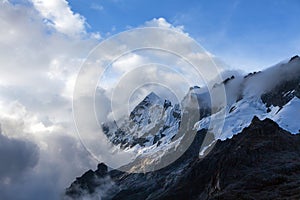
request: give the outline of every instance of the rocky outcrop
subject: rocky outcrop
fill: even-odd
[[[217,141],[212,151],[205,157],[201,159],[198,157],[199,151],[199,144],[202,143],[205,132],[199,132],[196,136],[194,141],[188,150],[177,161],[165,168],[154,172],[136,174],[132,174],[113,170],[108,172],[104,164],[100,164],[97,171],[89,171],[78,179],[67,189],[66,194],[75,199],[79,198],[83,193],[92,192],[101,185],[95,185],[95,183],[102,183],[99,180],[109,177],[113,183],[111,187],[107,192],[106,199],[220,199],[300,199],[300,135],[293,135],[279,127],[276,123],[269,119],[261,121],[256,117],[254,117],[250,126],[246,128],[239,134],[230,139],[223,141]]]
[[[182,175],[182,179],[163,196],[159,199],[258,199],[300,199],[300,190],[298,186],[300,178],[300,136],[291,134],[283,130],[275,123],[268,119],[261,121],[255,117],[249,127],[244,129],[241,133],[228,140],[222,141],[218,141],[213,150],[203,160],[198,160],[191,164],[191,170]]]
[[[300,98],[300,78],[296,78],[288,81],[286,81],[277,86],[273,89],[263,94],[262,94],[261,98],[263,102],[268,106],[266,107],[270,107],[271,105],[276,106],[282,107],[286,104],[292,99],[296,96],[296,97]]]
[[[297,55],[291,58],[287,64],[284,64],[280,67],[285,68],[289,68],[293,67],[294,71],[295,72],[292,71],[288,74],[282,74],[282,76],[286,78],[285,79],[284,81],[280,81],[275,87],[261,95],[261,98],[264,103],[269,107],[273,105],[273,106],[277,106],[282,107],[295,97],[296,97],[300,98],[300,76],[299,72],[300,68],[300,57]],[[295,67],[292,66],[297,66]]]

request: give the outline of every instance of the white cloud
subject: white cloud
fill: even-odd
[[[92,3],[90,7],[92,9],[98,11],[102,11],[104,8],[102,5],[94,3]]]
[[[72,114],[72,104],[74,84],[82,62],[101,37],[98,33],[86,33],[84,17],[72,12],[67,2],[63,0],[44,1],[32,0],[34,6],[13,4],[1,2],[0,23],[0,64],[0,124],[2,125],[4,141],[12,140],[19,144],[18,141],[28,141],[29,146],[38,147],[39,156],[35,163],[26,168],[18,180],[5,185],[0,192],[0,199],[21,199],[25,196],[29,199],[40,199],[44,197],[51,199],[59,199],[60,192],[72,182],[76,177],[89,168],[96,165],[81,145],[77,137]],[[127,86],[134,89],[137,84],[154,81],[182,91],[186,91],[180,87],[189,87],[184,84],[184,79],[174,71],[169,71],[150,67],[142,72],[134,71],[135,67],[150,62],[164,60],[171,61],[161,64],[170,65],[186,66],[176,59],[161,53],[143,54],[133,53],[123,57],[113,64],[113,69],[128,74],[123,78]],[[154,40],[162,44],[164,48],[176,47],[187,53],[189,44],[182,41],[178,41],[171,35],[155,35],[149,34],[141,38],[131,35],[129,39],[132,46],[136,45],[142,40],[150,41]],[[110,102],[108,98],[111,91],[102,91],[97,92],[99,99],[95,106],[104,113],[105,117],[99,116],[100,120],[105,120],[110,111]],[[147,22],[142,26],[171,28],[183,32],[183,27],[174,27],[162,18]],[[113,51],[116,46],[106,46],[105,52],[98,52],[104,59],[99,61],[97,56],[88,64],[98,66],[103,62],[111,59],[109,52]],[[87,85],[80,85],[84,95],[79,97],[90,99],[90,96],[84,96],[86,90],[93,87],[89,83],[89,76],[95,74],[96,68],[91,67],[92,71],[87,71]],[[128,92],[119,85],[120,93],[120,103]],[[142,92],[140,98],[153,88],[147,87]],[[81,34],[87,34],[91,36],[82,40]],[[131,48],[131,46],[120,46],[118,42],[116,45],[121,48]],[[83,111],[81,118],[89,120]],[[45,25],[43,18],[51,21]],[[194,76],[190,74],[188,79],[192,80]],[[124,101],[119,105],[124,107]],[[34,159],[28,156],[29,161]]]
[[[25,170],[18,174],[18,180],[11,176],[8,170],[6,176],[2,174],[3,178],[0,182],[0,199],[59,199],[65,187],[71,183],[74,178],[95,165],[94,161],[81,145],[77,137],[72,117],[72,90],[75,77],[83,60],[91,49],[98,41],[92,38],[83,40],[78,37],[83,31],[81,18],[72,13],[71,19],[57,19],[62,16],[55,16],[54,20],[57,20],[57,31],[49,31],[48,25],[44,24],[41,17],[32,6],[0,2],[1,6],[0,19],[0,44],[0,111],[0,122],[3,132],[0,136],[5,145],[1,143],[0,156],[5,156],[3,152],[8,152],[7,155],[12,155],[10,165],[16,165],[15,158],[24,161],[23,166]],[[70,11],[66,4],[57,1],[41,2],[43,9],[49,8],[48,15],[52,13],[51,9],[64,10],[70,18]],[[73,30],[63,23],[77,24]],[[32,157],[30,152],[39,152],[39,157]],[[0,168],[11,168],[2,161]],[[10,144],[16,146],[14,151]],[[59,29],[60,24],[64,29]]]
[[[0,199],[39,199],[42,197],[50,200],[55,199],[59,199],[64,189],[78,174],[82,173],[89,168],[93,167],[92,161],[87,153],[82,147],[79,141],[73,135],[75,130],[69,125],[62,123],[52,121],[48,122],[42,119],[39,113],[29,111],[22,105],[17,102],[5,103],[1,101],[0,108],[1,109],[0,120],[3,132],[0,135],[1,140],[0,149],[0,154],[1,160],[8,160],[4,163],[1,163],[0,170]]]
[[[155,18],[149,21],[145,22],[144,26],[147,27],[156,27],[167,28],[175,30],[183,33],[184,27],[185,26],[174,26],[168,22],[167,23],[166,19],[161,17],[162,18]],[[186,32],[185,34],[187,34]]]
[[[56,30],[69,36],[76,37],[86,33],[85,28],[85,18],[79,14],[78,13],[74,13],[70,8],[67,1],[65,0],[31,0],[34,6],[40,13],[45,19],[45,21],[49,26],[53,26]]]
[[[126,55],[125,55],[112,64],[113,69],[120,73],[121,73],[132,70],[133,69],[143,64],[148,62],[145,57],[143,57],[137,54],[128,54]]]

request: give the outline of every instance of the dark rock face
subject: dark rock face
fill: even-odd
[[[223,84],[227,84],[229,81],[234,79],[235,77],[236,76],[232,76],[230,77],[229,77],[223,81]]]
[[[271,105],[276,106],[282,107],[289,102],[292,98],[296,97],[300,98],[300,79],[299,70],[292,72],[298,74],[298,76],[294,76],[293,78],[286,78],[286,81],[281,82],[280,84],[276,86],[271,90],[261,95],[261,100],[265,103],[267,107],[270,107]],[[289,60],[289,63],[293,63],[298,65],[298,70],[300,66],[300,57],[296,55]],[[284,67],[289,67],[285,65]]]
[[[218,141],[210,153],[202,159],[198,158],[199,150],[199,146],[203,141],[205,131],[197,134],[194,141],[188,150],[175,162],[167,167],[157,171],[143,174],[131,174],[113,170],[108,172],[104,164],[100,164],[95,172],[89,171],[79,178],[67,189],[66,194],[75,199],[79,198],[83,191],[89,193],[93,193],[97,187],[101,186],[101,179],[108,177],[114,182],[113,186],[108,190],[105,199],[219,199],[300,199],[300,135],[293,135],[282,129],[274,122],[268,119],[261,121],[255,117],[249,127],[244,129],[241,133],[228,140],[222,141]]]
[[[268,106],[266,107],[272,106],[270,105],[282,107],[283,106],[287,103],[294,97],[296,96],[296,97],[300,98],[300,78],[298,78],[288,81],[286,81],[282,83],[270,91],[266,93],[261,96],[262,101]]]
[[[288,61],[291,62],[298,59],[299,61],[300,59],[300,57],[297,55],[294,56]]]
[[[250,78],[251,77],[257,74],[257,73],[261,73],[261,71],[255,72],[257,71],[249,73],[245,76],[244,75],[244,79]]]
[[[185,153],[180,158],[170,165],[158,171],[146,173],[132,173],[132,174],[116,170],[114,170],[107,172],[107,166],[102,163],[98,165],[98,169],[95,171],[90,170],[76,179],[66,191],[66,195],[74,199],[79,199],[84,194],[93,194],[96,190],[96,188],[101,187],[102,180],[108,177],[116,183],[108,192],[108,199],[145,199],[148,197],[155,199],[157,194],[158,196],[175,183],[180,176],[181,171],[188,170],[190,163],[191,163],[198,159],[199,147],[205,138],[206,130],[200,130],[196,135],[193,142]]]
[[[232,80],[236,78],[234,76],[230,76],[232,77],[229,77],[224,80],[220,83],[215,83],[213,86],[213,88],[215,88],[222,85],[222,84],[226,85],[227,84]]]
[[[214,148],[207,157],[202,160],[198,160],[191,164],[191,170],[185,175],[183,175],[179,185],[174,186],[170,192],[161,199],[170,199],[174,198],[183,199],[188,193],[188,199],[300,199],[300,190],[298,186],[300,178],[300,161],[299,157],[300,153],[300,136],[291,134],[283,130],[275,123],[268,119],[260,122],[258,118],[254,118],[252,124],[241,133],[235,136],[230,140],[222,141],[218,141]]]

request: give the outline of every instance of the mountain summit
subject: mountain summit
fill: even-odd
[[[185,152],[174,162],[164,168],[152,172],[142,173],[128,173],[115,170],[108,171],[106,164],[100,164],[95,172],[91,170],[75,180],[66,191],[66,195],[72,198],[81,198],[86,194],[104,199],[300,199],[300,191],[298,185],[300,178],[300,123],[300,59],[297,55],[288,60],[259,72],[254,72],[247,74],[231,74],[219,83],[215,83],[212,88],[198,87],[191,87],[180,104],[173,105],[170,101],[162,99],[154,93],[147,95],[144,100],[137,105],[128,117],[118,124],[109,122],[103,124],[103,130],[111,142],[121,148],[137,152],[137,158],[147,157],[149,152],[159,152],[163,155],[169,153],[165,150],[175,143],[180,142],[188,135],[195,133],[193,140]],[[220,85],[225,87],[227,104],[212,108],[210,104],[210,92],[214,92]],[[211,116],[219,116],[219,112],[225,112],[225,117],[223,127],[220,133],[211,132]],[[220,120],[213,123],[221,123]]]

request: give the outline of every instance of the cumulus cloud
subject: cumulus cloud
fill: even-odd
[[[76,136],[76,132],[72,118],[72,97],[74,80],[82,61],[86,56],[91,48],[95,46],[97,40],[90,38],[81,39],[73,34],[69,35],[69,30],[59,30],[53,31],[49,25],[44,23],[43,18],[34,7],[29,5],[13,4],[6,2],[1,2],[0,23],[1,28],[0,33],[0,60],[1,64],[0,71],[0,121],[4,135],[0,134],[1,174],[1,184],[0,199],[59,199],[65,187],[78,175],[95,165],[94,161],[85,150]],[[82,30],[79,25],[74,32],[79,34]],[[67,6],[53,1],[52,9],[54,5]],[[6,165],[2,160],[7,160]]]
[[[0,119],[4,135],[0,135],[0,155],[2,162],[0,166],[1,186],[0,199],[29,199],[60,199],[65,187],[79,174],[94,166],[95,164],[86,151],[82,147],[80,142],[71,133],[75,132],[71,127],[58,123],[51,122],[50,124],[44,123],[37,113],[28,110],[18,102],[13,102],[5,107],[1,103],[1,110]]]
[[[155,27],[168,28],[184,33],[184,26],[174,26],[168,22],[167,22],[165,18],[155,18],[149,21],[145,22],[144,27]],[[185,34],[187,34],[186,32]]]
[[[70,8],[67,1],[65,0],[53,0],[49,1],[45,0],[31,0],[34,6],[40,13],[44,18],[44,22],[45,21],[47,25],[54,27],[56,30],[69,36],[76,37],[86,33],[85,28],[85,18],[79,14],[78,13],[74,13]]]
[[[129,40],[131,45],[123,46],[118,43],[108,46],[88,63],[91,70],[85,72],[86,84],[80,85],[80,95],[73,98],[73,90],[81,64],[101,36],[97,33],[87,33],[85,29],[86,22],[83,16],[73,12],[65,0],[48,1],[44,0],[31,0],[32,4],[13,4],[6,1],[1,1],[0,24],[0,64],[0,120],[3,132],[0,136],[0,157],[10,155],[9,166],[19,166],[11,169],[1,163],[0,169],[1,184],[0,199],[7,199],[59,199],[62,192],[74,179],[88,169],[96,166],[96,162],[84,148],[78,138],[75,125],[73,121],[72,102],[82,99],[87,102],[78,108],[82,121],[87,129],[95,127],[89,127],[89,116],[86,112],[94,113],[94,103],[97,111],[99,121],[104,121],[112,114],[111,104],[112,106],[111,96],[115,87],[118,92],[114,102],[120,110],[129,100],[136,103],[156,87],[135,88],[137,85],[154,82],[174,88],[174,93],[183,96],[190,84],[200,83],[191,67],[181,59],[167,53],[157,52],[132,52],[122,57],[112,64],[108,74],[110,78],[106,79],[105,83],[112,83],[111,87],[95,89],[96,85],[88,85],[99,68],[93,66],[101,66],[112,58],[108,52],[113,52],[119,49],[114,47],[129,49],[135,46],[141,41],[155,41],[162,44],[162,48],[179,48],[183,52],[190,52],[189,44],[171,35],[160,35],[148,33],[141,38],[131,35],[123,40]],[[173,29],[185,35],[181,26],[174,27],[161,17],[145,23],[142,27],[159,27]],[[106,146],[102,145],[106,140],[97,136],[94,144],[103,160],[112,158],[111,162],[117,162],[105,151]],[[139,93],[135,93],[136,99],[130,99],[131,93],[123,87],[126,86]],[[162,88],[157,87],[157,94],[165,94]],[[161,65],[170,66],[176,66],[171,70]],[[190,58],[202,55],[195,55],[189,54]],[[19,161],[23,161],[23,165],[18,165]],[[161,64],[153,65],[153,61]],[[18,174],[18,179],[12,176]],[[12,146],[18,146],[15,150]],[[96,103],[94,97],[96,93]],[[120,77],[124,77],[119,81]]]

